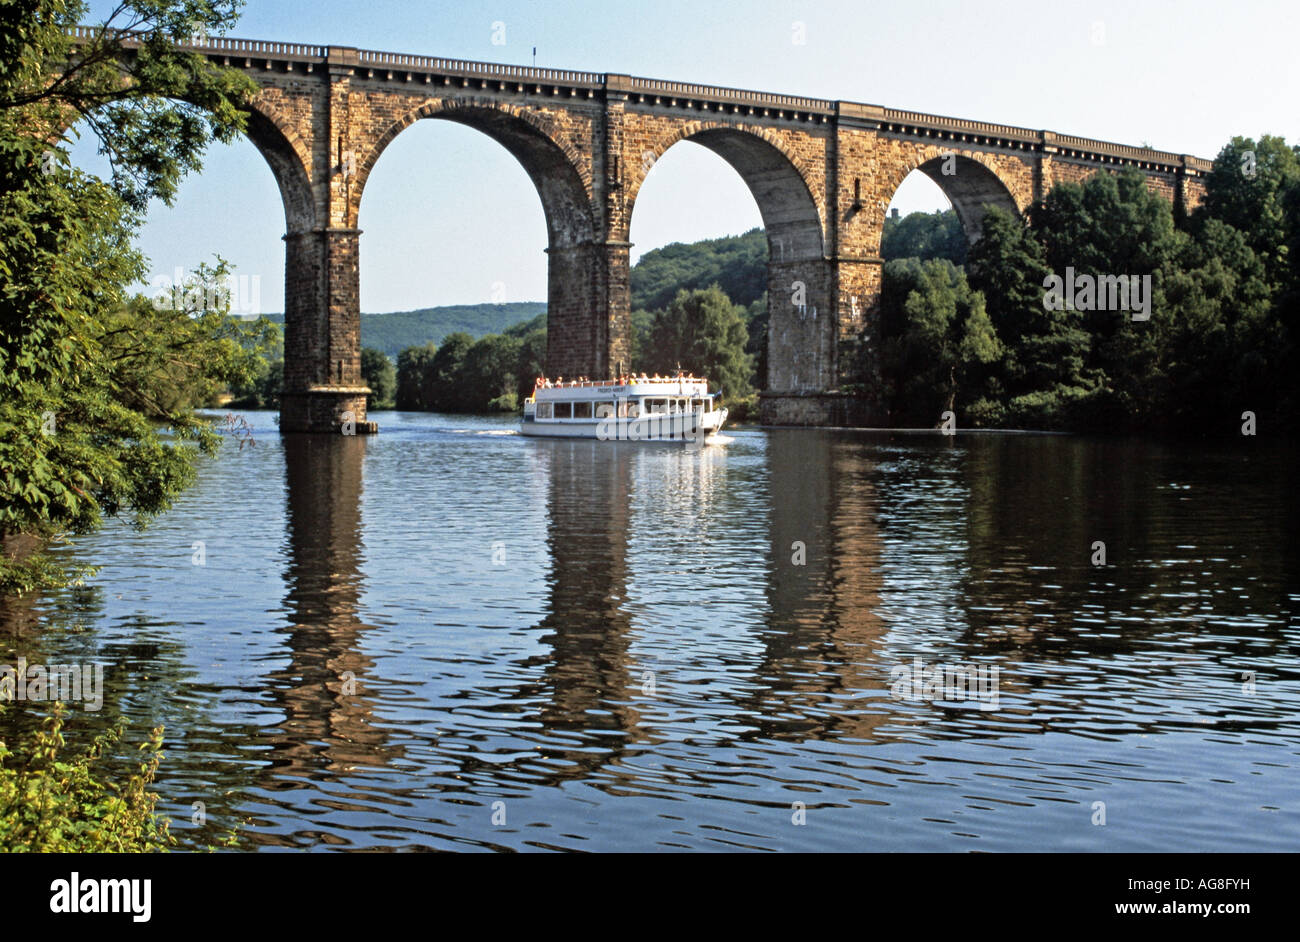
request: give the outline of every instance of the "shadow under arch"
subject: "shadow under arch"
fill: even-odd
[[[309,150],[288,124],[268,102],[255,101],[248,107],[245,135],[260,153],[270,168],[282,198],[285,212],[286,236],[311,230],[316,224],[318,212],[309,177],[305,156]]]
[[[682,140],[703,146],[724,159],[742,179],[757,204],[768,240],[768,376],[759,378],[764,390],[813,391],[833,387],[835,330],[831,270],[828,262],[823,220],[808,180],[793,156],[759,129],[727,124],[698,123],[685,127],[650,153],[656,160]],[[631,220],[646,174],[628,191],[626,219]]]

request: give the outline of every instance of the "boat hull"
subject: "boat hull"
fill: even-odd
[[[726,409],[709,413],[693,414],[652,415],[636,418],[607,418],[587,420],[534,420],[521,423],[521,434],[535,437],[572,438],[611,441],[690,443],[705,441],[717,435],[725,421]]]

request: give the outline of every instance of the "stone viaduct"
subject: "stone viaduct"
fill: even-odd
[[[425,117],[461,122],[490,136],[514,155],[537,186],[548,228],[548,374],[604,378],[630,363],[629,226],[638,192],[657,159],[678,141],[691,140],[722,156],[746,182],[760,210],[769,242],[769,369],[763,380],[761,420],[768,425],[859,425],[886,421],[873,397],[847,393],[850,383],[871,388],[871,364],[883,264],[879,251],[886,210],[897,188],[913,169],[925,173],[943,189],[973,241],[987,205],[1022,213],[1061,181],[1078,181],[1099,170],[1140,169],[1150,186],[1186,212],[1201,202],[1209,160],[1035,130],[860,104],[640,78],[275,42],[212,37],[192,47],[213,62],[245,71],[262,87],[249,116],[248,135],[267,160],[280,187],[286,215],[285,378],[281,425],[283,431],[332,431],[350,411],[360,430],[369,430],[360,367],[358,213],[366,182],[386,147],[407,127]]]

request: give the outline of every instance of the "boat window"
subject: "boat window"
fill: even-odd
[[[592,404],[589,400],[584,402],[577,402],[573,403],[573,418],[578,419],[588,419],[592,417]]]
[[[551,419],[553,416],[553,403],[549,402],[536,403],[536,417],[540,419]]]
[[[572,417],[572,404],[568,402],[558,402],[554,404],[554,414],[556,419],[567,419]]]
[[[595,417],[599,419],[607,418],[615,415],[615,408],[613,402],[597,402],[595,405]]]
[[[640,416],[641,410],[641,405],[639,401],[634,400],[627,403],[627,417],[632,418],[636,418]]]

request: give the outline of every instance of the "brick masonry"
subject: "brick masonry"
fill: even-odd
[[[763,382],[761,420],[772,425],[856,425],[885,423],[875,357],[881,276],[880,241],[888,204],[907,174],[919,169],[943,188],[973,240],[987,205],[1023,213],[1057,184],[1132,165],[1143,171],[1152,189],[1189,211],[1201,201],[1209,163],[1195,158],[1018,128],[862,105],[600,74],[474,63],[328,47],[220,39],[201,48],[213,61],[245,69],[263,89],[253,105],[248,134],[272,167],[283,197],[286,217],[286,357],[283,431],[336,431],[351,419],[357,431],[374,430],[365,418],[365,390],[360,373],[358,212],[366,181],[386,147],[408,126],[424,118],[457,121],[486,133],[516,156],[538,189],[548,226],[548,372],[552,375],[603,377],[630,366],[629,229],[637,195],[656,161],[676,142],[689,139],[720,154],[747,183],[761,212],[769,242],[769,371]]]

